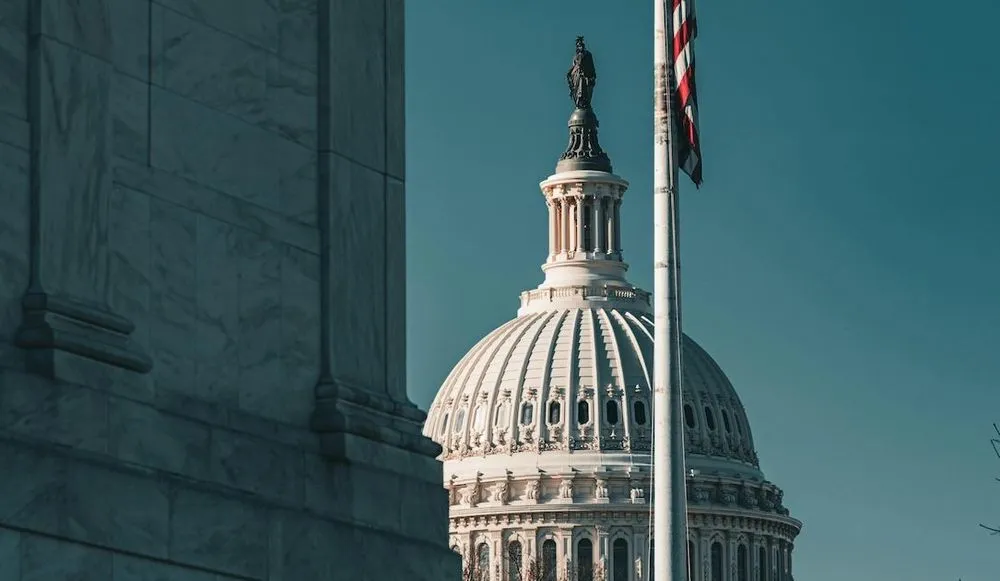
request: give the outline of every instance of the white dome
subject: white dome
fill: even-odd
[[[652,372],[653,325],[650,316],[642,310],[605,308],[592,304],[586,308],[548,310],[521,315],[493,331],[475,345],[449,375],[430,408],[425,433],[444,447],[444,460],[494,455],[537,454],[549,451],[570,451],[574,460],[590,464],[583,454],[617,452],[648,455],[651,445],[650,376]],[[760,479],[749,423],[734,388],[714,360],[690,338],[685,337],[683,354],[686,443],[689,467],[737,473]]]

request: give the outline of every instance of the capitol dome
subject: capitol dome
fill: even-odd
[[[480,457],[498,454],[532,454],[552,450],[567,450],[583,461],[582,452],[649,452],[651,441],[650,375],[652,371],[653,331],[651,317],[642,309],[649,296],[638,290],[631,290],[632,310],[603,306],[538,310],[517,317],[487,335],[462,358],[437,394],[427,421],[427,432],[443,446],[445,459],[453,461],[474,457],[477,471],[485,467]],[[706,473],[734,475],[761,481],[749,423],[738,396],[720,367],[699,345],[686,336],[683,346],[685,439],[689,468]],[[545,300],[548,290],[524,298],[531,302]],[[607,453],[588,461],[606,464],[611,460]],[[501,470],[511,463],[506,457],[497,463]],[[582,297],[587,287],[568,290]]]
[[[540,184],[548,213],[548,248],[542,284],[521,294],[517,316],[482,338],[456,365],[434,397],[423,432],[442,447],[444,486],[448,491],[451,547],[462,555],[466,581],[645,581],[652,570],[650,544],[653,537],[651,505],[653,455],[651,392],[653,330],[649,293],[628,283],[622,254],[620,208],[629,183],[613,173],[610,159],[598,142],[597,117],[589,106],[576,109],[569,120],[570,141],[553,174]],[[682,393],[685,447],[689,578],[707,581],[792,581],[792,550],[801,525],[783,504],[783,493],[760,469],[748,418],[734,387],[710,354],[685,335],[681,347]]]

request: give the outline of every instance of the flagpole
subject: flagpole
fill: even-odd
[[[683,431],[680,414],[681,406],[681,352],[679,254],[678,233],[678,164],[673,121],[673,102],[671,89],[672,52],[669,48],[672,13],[667,4],[668,0],[654,0],[654,343],[653,398],[654,415],[653,504],[654,521],[653,581],[683,581],[687,579],[687,526]]]

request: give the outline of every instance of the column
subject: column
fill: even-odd
[[[567,256],[574,252],[577,246],[577,231],[576,226],[578,209],[573,198],[567,198],[566,201],[570,206],[569,213],[569,220],[567,224],[567,228],[569,231],[568,239]]]
[[[593,249],[595,253],[601,252],[604,248],[602,232],[602,221],[604,198],[594,198],[593,207],[592,234],[594,247]]]
[[[550,199],[547,204],[548,208],[549,226],[549,259],[550,261],[556,252],[556,241],[557,225],[555,211],[555,201]]]
[[[560,235],[560,252],[564,255],[568,254],[570,246],[570,205],[568,200],[565,196],[560,199],[561,214]]]
[[[615,252],[620,255],[622,250],[621,247],[621,225],[620,216],[621,198],[614,200],[614,216],[613,220],[614,224],[614,242]]]
[[[606,526],[600,525],[595,526],[596,536],[594,548],[597,557],[597,561],[602,571],[604,579],[611,579],[610,562],[610,555],[609,532]]]
[[[584,199],[582,195],[580,195],[575,198],[576,208],[576,242],[575,246],[576,252],[581,253],[584,251],[583,244],[583,225]]]
[[[615,250],[615,216],[614,199],[605,197],[604,202],[605,206],[604,215],[604,234],[607,238],[606,250],[608,254],[614,254]]]

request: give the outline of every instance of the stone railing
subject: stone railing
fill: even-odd
[[[608,286],[570,286],[566,287],[530,290],[521,293],[521,308],[526,307],[534,303],[549,303],[564,299],[576,298],[585,300],[589,299],[608,300],[618,302],[650,304],[650,293],[636,288]]]

